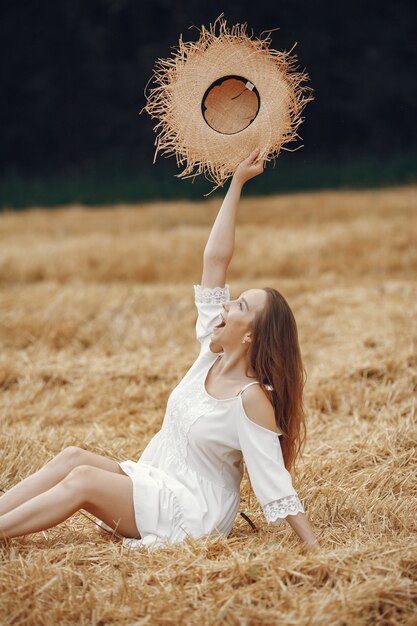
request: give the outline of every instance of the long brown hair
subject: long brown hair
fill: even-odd
[[[253,323],[253,331],[254,337],[248,352],[249,364],[255,372],[257,379],[273,404],[277,426],[282,432],[280,439],[285,465],[288,471],[293,467],[298,456],[305,445],[306,435],[305,413],[303,403],[303,390],[306,379],[306,374],[303,366],[299,344],[297,326],[294,316],[286,300],[279,292],[272,288],[263,288],[268,295],[264,308],[256,313]],[[272,391],[267,390],[267,386],[272,386]]]

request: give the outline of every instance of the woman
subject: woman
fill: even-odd
[[[66,448],[37,472],[24,480],[0,498],[0,535],[11,538],[47,529],[65,520],[81,508],[95,515],[103,527],[117,530],[130,545],[154,547],[181,541],[188,536],[197,537],[219,533],[228,536],[239,508],[239,490],[245,461],[253,488],[268,523],[276,524],[285,518],[303,541],[315,548],[319,545],[292,484],[289,472],[301,447],[301,429],[305,428],[302,402],[303,372],[294,318],[284,298],[273,289],[250,289],[231,302],[225,282],[226,271],[233,255],[236,213],[244,182],[264,171],[257,149],[237,168],[205,248],[202,282],[194,287],[198,314],[196,332],[201,348],[198,358],[170,395],[162,428],[149,443],[138,462],[128,460],[120,463],[76,447]]]

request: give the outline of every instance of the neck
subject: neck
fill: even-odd
[[[252,377],[256,377],[256,374],[248,364],[247,356],[247,352],[240,349],[224,348],[224,352],[218,360],[217,369],[218,376],[224,375],[230,378],[240,379],[248,376]]]

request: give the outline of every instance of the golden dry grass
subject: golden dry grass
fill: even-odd
[[[190,624],[355,626],[365,624],[415,624],[417,591],[416,488],[416,426],[417,190],[415,186],[374,191],[314,193],[242,201],[235,257],[229,271],[233,294],[252,286],[274,286],[284,293],[296,313],[307,372],[308,443],[294,482],[323,547],[321,554],[308,553],[288,525],[268,528],[245,478],[242,488],[242,511],[247,512],[260,530],[256,534],[239,515],[230,538],[193,541],[154,552],[130,550],[79,514],[52,530],[13,540],[2,548],[0,576],[0,624],[41,624],[148,625]],[[211,200],[197,204],[177,203],[103,209],[73,208],[0,215],[0,359],[1,487],[8,488],[38,468],[67,445],[78,445],[116,459],[136,459],[161,424],[167,395],[197,355],[191,284],[200,280],[202,250],[219,203]]]

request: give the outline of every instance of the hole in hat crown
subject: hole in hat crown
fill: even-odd
[[[225,76],[212,83],[205,92],[201,105],[202,114],[207,124],[218,133],[230,135],[240,132],[249,126],[254,120],[259,112],[260,104],[260,99],[258,91],[254,85],[244,77],[238,76]]]

